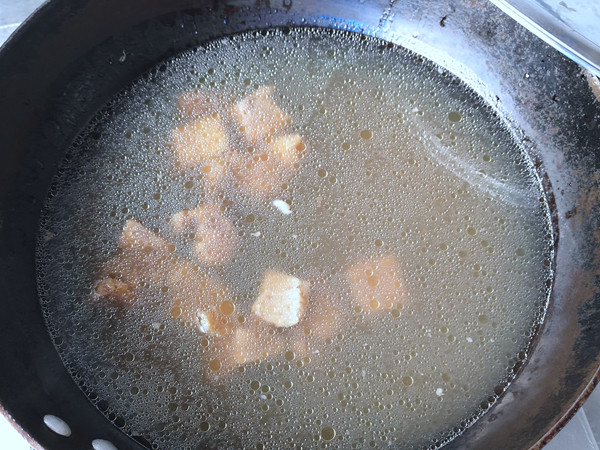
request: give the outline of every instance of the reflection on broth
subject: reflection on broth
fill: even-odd
[[[259,448],[324,447],[341,448],[438,446],[455,436],[493,403],[524,359],[536,325],[542,320],[550,285],[552,252],[547,205],[531,163],[493,111],[450,74],[404,50],[364,36],[306,28],[237,36],[214,42],[161,65],[111,101],[74,144],[52,188],[41,225],[38,261],[42,305],[50,333],[67,368],[89,398],[118,426],[158,448],[232,447]]]

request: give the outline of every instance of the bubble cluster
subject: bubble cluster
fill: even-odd
[[[73,145],[50,190],[41,226],[38,250],[38,280],[47,327],[67,369],[91,401],[117,426],[151,448],[296,448],[438,447],[466,428],[499,397],[526,358],[529,342],[543,316],[552,277],[549,211],[530,161],[501,121],[484,102],[449,73],[399,47],[354,34],[305,28],[249,33],[213,42],[159,65],[112,100]],[[182,92],[207,92],[206,103],[226,108],[264,86],[274,86],[273,98],[289,116],[286,125],[302,136],[301,156],[288,180],[263,176],[260,187],[278,188],[276,199],[250,195],[238,179],[219,191],[209,189],[216,167],[185,173],[173,153],[172,130],[184,121],[177,103]],[[252,322],[251,308],[266,269],[284,271],[311,283],[312,290],[330,301],[329,315],[345,321],[342,329],[332,333],[327,319],[289,330],[273,329],[264,342],[294,333],[307,347],[287,345],[278,356],[242,364],[227,372],[229,346],[194,326],[201,318],[189,313],[188,298],[214,301],[225,331]],[[136,302],[119,306],[94,297],[95,281],[114,256],[124,223],[133,218],[169,242],[168,256],[158,261],[145,256]],[[180,211],[196,209],[210,201],[230,221],[237,244],[229,262],[220,267],[195,260],[194,249],[208,242],[195,228],[175,236],[171,217]],[[386,254],[397,257],[404,293],[400,301],[377,298],[357,305],[347,281],[348,267]],[[229,144],[256,156],[255,164],[267,163],[253,146],[236,139],[240,127],[225,123]],[[364,289],[379,289],[387,281],[368,268]]]

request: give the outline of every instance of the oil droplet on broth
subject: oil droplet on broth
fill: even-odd
[[[360,133],[360,137],[365,140],[370,140],[373,136],[373,134],[371,130],[362,130]]]
[[[453,437],[460,424],[477,416],[507,387],[514,362],[524,360],[534,326],[541,320],[551,274],[552,248],[544,236],[551,235],[547,207],[531,164],[504,124],[463,84],[401,48],[348,33],[305,28],[235,36],[183,54],[142,79],[113,101],[79,138],[56,181],[44,213],[37,255],[42,308],[58,351],[77,382],[106,415],[123,418],[125,432],[139,435],[158,448],[243,446],[248,448],[283,447],[289,444],[343,448],[394,445],[419,448]],[[121,265],[124,251],[118,244],[125,221],[134,219],[167,241],[166,260],[156,261],[146,254],[144,272],[137,272],[136,299],[120,306],[93,295],[99,273],[117,277],[133,267]],[[288,273],[311,284],[306,309],[298,324],[283,328],[264,323],[259,334],[250,332],[258,319],[251,311],[266,271]],[[197,139],[227,143],[227,148],[249,156],[248,163],[211,161],[194,171],[186,171],[172,152],[173,130],[191,121],[205,124]],[[281,129],[269,123],[254,132],[231,116],[232,106],[256,92],[269,93],[280,110]],[[225,253],[206,236],[211,227],[237,241],[227,263],[219,262]],[[231,230],[213,218],[206,222],[188,218],[209,202],[230,222]],[[282,183],[264,148],[278,149],[292,175]],[[182,94],[192,92],[191,119],[182,116]],[[285,202],[292,214],[282,214],[272,201]],[[182,267],[161,273],[177,260]],[[205,126],[221,118],[223,128]],[[260,174],[261,164],[274,169]]]
[[[335,430],[333,428],[329,427],[324,427],[321,431],[321,438],[325,441],[329,441],[333,440],[336,434]]]
[[[235,305],[230,301],[225,301],[220,304],[219,308],[221,313],[227,316],[229,316],[233,314],[235,310]]]
[[[448,119],[452,122],[458,123],[459,122],[462,120],[462,116],[461,113],[455,111],[451,111],[453,112],[448,113]]]

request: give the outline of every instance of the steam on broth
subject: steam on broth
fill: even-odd
[[[164,63],[113,99],[74,143],[52,187],[41,225],[38,258],[39,286],[48,327],[64,363],[84,392],[117,426],[157,448],[239,447],[250,448],[330,447],[335,448],[393,447],[418,448],[440,445],[455,436],[493,403],[525,357],[533,332],[542,319],[551,283],[552,246],[548,207],[530,161],[505,125],[484,102],[451,74],[401,48],[356,34],[304,28],[244,34],[216,41]]]

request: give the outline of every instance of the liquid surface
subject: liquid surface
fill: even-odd
[[[164,64],[116,98],[74,145],[52,189],[41,225],[38,264],[42,305],[50,333],[67,368],[86,394],[118,426],[158,448],[230,447],[235,448],[355,448],[378,447],[421,448],[444,443],[481,414],[505,387],[515,366],[524,360],[534,327],[541,320],[547,299],[552,255],[547,205],[529,160],[496,115],[452,75],[402,49],[360,35],[301,29],[262,35],[249,34],[218,41]],[[227,299],[218,306],[232,327],[251,326],[252,307],[268,270],[290,274],[311,285],[306,315],[298,324],[272,331],[282,344],[278,351],[224,372],[230,341],[203,333],[173,313],[172,288],[149,282],[136,289],[136,299],[125,306],[98,297],[94,290],[103,266],[114,256],[126,219],[134,219],[173,244],[172,253],[227,286]],[[173,155],[173,129],[186,121],[176,107],[179,95],[188,91],[215,92],[220,105],[232,105],[264,86],[273,86],[273,99],[292,120],[281,133],[299,133],[306,148],[277,195],[259,197],[242,192],[238,183],[225,184],[220,191],[208,192],[206,173],[182,170]],[[171,216],[183,210],[192,210],[211,201],[232,223],[237,245],[228,263],[204,265],[194,254],[190,238],[175,237]],[[390,305],[359,304],[351,275],[386,257],[395,260],[396,290]],[[310,342],[304,352],[293,346],[296,328],[309,336],[319,335],[322,326],[309,321],[318,294],[339,328],[329,336]],[[252,150],[232,137],[229,144],[242,154]],[[241,132],[226,124],[228,136]]]

